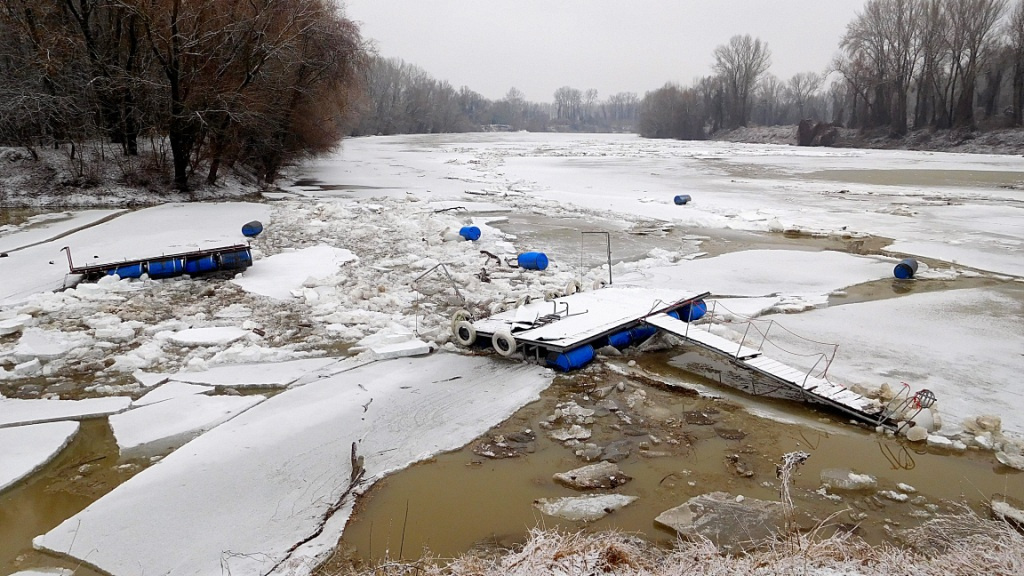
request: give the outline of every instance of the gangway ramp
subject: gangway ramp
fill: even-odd
[[[762,351],[753,349],[714,334],[709,331],[697,329],[690,329],[690,324],[666,314],[658,314],[646,318],[645,321],[649,324],[720,353],[732,356],[739,361],[760,356]]]
[[[692,344],[726,358],[735,365],[759,374],[786,388],[789,393],[783,397],[797,397],[827,405],[869,424],[878,425],[884,420],[884,405],[841,386],[816,377],[763,355],[761,351],[717,335],[666,314],[655,314],[645,318],[645,322],[680,338],[685,342]]]

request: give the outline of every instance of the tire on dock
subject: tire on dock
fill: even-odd
[[[504,331],[500,331],[495,333],[492,337],[492,345],[495,351],[500,355],[504,357],[510,357],[516,352],[517,344],[514,337],[508,332]]]
[[[472,346],[475,342],[477,337],[476,328],[469,321],[463,320],[457,322],[453,329],[454,340],[460,345],[467,347]]]

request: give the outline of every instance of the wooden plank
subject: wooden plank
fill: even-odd
[[[762,356],[760,357],[745,361],[746,364],[777,378],[784,380],[792,384],[800,385],[804,381],[805,374],[798,371],[777,361]]]
[[[703,329],[691,326],[687,323],[664,314],[656,314],[644,319],[647,323],[673,334],[687,341],[698,343],[735,358],[744,359],[760,356],[761,352],[755,349],[744,346]]]

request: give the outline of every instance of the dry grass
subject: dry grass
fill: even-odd
[[[737,555],[723,555],[710,540],[680,541],[674,550],[662,550],[635,536],[614,532],[590,533],[568,533],[535,529],[523,546],[490,557],[466,556],[447,563],[425,558],[415,562],[385,562],[371,568],[328,571],[321,572],[321,576],[563,576],[618,575],[622,576],[773,575],[777,574],[819,576],[963,576],[980,574],[1006,576],[1024,574],[1024,536],[1007,523],[984,519],[964,508],[955,514],[941,516],[901,536],[902,543],[871,546],[846,532],[822,538],[817,532],[778,540],[755,551]]]

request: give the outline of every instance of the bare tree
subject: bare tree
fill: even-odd
[[[1010,45],[1012,49],[1013,57],[1012,102],[1011,107],[1014,126],[1024,126],[1024,0],[1018,0],[1010,18],[1008,26],[1008,33]]]
[[[908,98],[911,82],[919,60],[921,48],[919,23],[924,7],[921,0],[869,0],[864,8],[848,26],[840,45],[850,59],[859,58],[873,71],[871,85],[864,91],[870,108],[869,122],[873,125],[889,125],[892,133],[900,135],[907,133],[908,123]]]
[[[582,97],[583,111],[582,115],[585,120],[592,121],[598,99],[598,90],[591,88],[585,91]]]
[[[784,101],[785,87],[778,77],[772,74],[767,74],[758,83],[756,89],[755,122],[765,125],[777,125],[784,121],[786,105]]]
[[[954,126],[964,127],[973,125],[975,90],[978,74],[987,58],[991,56],[993,37],[996,31],[996,25],[1006,7],[1006,0],[948,0],[945,4],[949,21],[947,44],[950,60],[950,76],[953,80],[952,89],[950,94],[953,107],[950,114]]]
[[[728,102],[728,113],[729,127],[733,128],[746,125],[749,113],[752,92],[762,74],[766,72],[770,66],[770,51],[766,43],[747,35],[732,36],[728,44],[718,46],[714,51],[714,70],[723,78]]]
[[[922,9],[919,22],[919,39],[921,50],[921,58],[915,82],[916,96],[914,118],[914,128],[921,128],[928,125],[940,125],[939,115],[945,116],[945,90],[941,88],[942,84],[940,69],[945,54],[944,43],[947,20],[942,0],[922,0]],[[948,127],[948,117],[944,123]]]
[[[804,72],[793,75],[787,83],[787,94],[797,108],[797,112],[800,119],[805,119],[805,110],[811,97],[820,89],[822,81],[822,76],[814,72]]]
[[[578,122],[581,118],[583,100],[583,96],[580,90],[567,86],[563,86],[556,90],[554,94],[554,103],[556,110],[556,118],[560,120],[565,120],[572,124]]]
[[[702,103],[702,99],[696,90],[690,89],[685,90],[674,84],[668,84],[662,88],[646,94],[640,104],[639,129],[641,136],[651,138],[670,138],[692,140],[704,139],[705,112]]]

